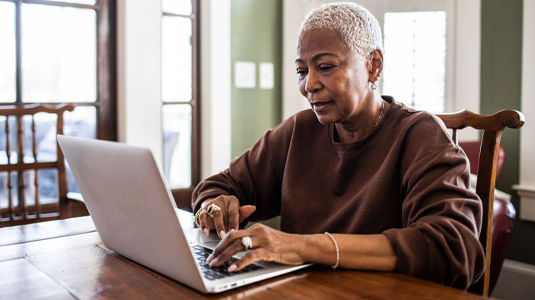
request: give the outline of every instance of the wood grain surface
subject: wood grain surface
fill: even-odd
[[[21,235],[11,239],[19,242],[0,246],[0,299],[402,299],[450,299],[465,300],[488,299],[477,295],[404,275],[392,273],[355,271],[339,269],[335,270],[327,266],[314,266],[295,272],[222,293],[211,295],[202,294],[167,277],[146,268],[105,248],[102,244],[99,236],[88,223],[89,217],[83,217],[76,220],[51,221],[57,224],[43,224],[38,228],[32,227],[20,228],[16,230],[0,229],[0,237],[6,236],[6,231]],[[184,220],[190,221],[191,214],[183,214]],[[183,227],[189,226],[183,221]]]

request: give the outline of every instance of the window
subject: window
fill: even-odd
[[[115,0],[58,0],[54,1],[0,0],[0,82],[0,106],[36,103],[70,103],[76,106],[75,110],[64,114],[64,134],[74,136],[112,140],[116,140],[116,107],[115,90],[116,86],[115,63]],[[46,160],[46,155],[55,155],[55,121],[48,116],[36,115],[37,138],[40,156],[36,160]],[[55,182],[55,174],[43,174],[40,178],[41,186],[58,186]],[[68,170],[69,192],[79,192],[72,176]],[[0,144],[0,153],[7,158],[5,145]],[[31,150],[25,149],[24,159],[31,159]],[[5,131],[0,127],[0,141],[5,141]],[[6,194],[6,185],[0,185],[0,196]],[[40,197],[53,196],[56,190],[52,189]],[[5,198],[1,196],[0,207],[4,207]],[[30,126],[29,120],[24,120],[26,126]],[[0,124],[5,124],[5,119]]]
[[[394,96],[396,100],[416,109],[429,111],[435,113],[440,113],[454,110],[456,105],[455,100],[460,95],[455,95],[454,69],[455,63],[454,57],[456,40],[455,24],[456,4],[460,4],[455,0],[430,0],[426,1],[408,0],[401,1],[389,0],[381,0],[383,2],[371,5],[371,10],[377,17],[383,31],[384,51],[384,67],[380,87],[382,94]]]
[[[191,190],[200,180],[199,122],[198,71],[198,26],[199,22],[198,11],[198,2],[190,0],[162,0],[162,106],[163,152],[163,170],[169,184],[175,193],[179,189]]]
[[[444,112],[445,106],[446,66],[446,14],[443,10],[433,12],[402,12],[386,13],[384,17],[384,42],[385,54],[383,81],[383,94],[395,95],[396,99],[418,110],[425,110],[436,113]]]

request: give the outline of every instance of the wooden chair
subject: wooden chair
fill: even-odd
[[[0,227],[24,224],[54,219],[71,217],[72,208],[67,197],[67,178],[64,157],[55,140],[56,134],[63,134],[63,112],[74,110],[74,105],[68,104],[49,105],[45,104],[28,104],[20,106],[6,106],[0,107],[0,119],[4,117],[4,136],[1,147],[4,151],[0,153],[0,177],[4,182],[0,188],[4,192],[0,195],[3,199],[0,203]],[[42,162],[38,154],[38,134],[43,127],[36,126],[36,114],[42,113],[51,114],[50,129],[56,126],[56,131],[51,133],[54,137],[55,156]],[[43,203],[39,190],[42,182],[51,184],[55,190],[54,179],[46,178],[41,178],[39,170],[53,170],[48,174],[53,174],[57,170],[56,180],[58,201],[50,203]],[[17,145],[12,145],[14,140]]]
[[[488,297],[489,292],[490,270],[491,263],[493,224],[494,196],[496,173],[501,137],[505,127],[514,128],[521,128],[526,120],[521,112],[513,110],[502,110],[492,115],[488,116],[476,114],[464,109],[463,111],[455,113],[438,115],[449,129],[453,130],[452,137],[455,143],[458,144],[457,131],[458,130],[468,127],[483,131],[483,135],[480,148],[478,172],[476,191],[483,203],[483,221],[481,230],[480,241],[485,251],[486,259],[486,266],[484,276],[468,290]]]

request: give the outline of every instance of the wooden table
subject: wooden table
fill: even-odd
[[[0,299],[93,299],[97,298],[120,299],[315,299],[487,299],[482,297],[458,290],[400,274],[376,272],[364,272],[338,269],[334,270],[327,266],[314,266],[289,274],[219,294],[211,295],[202,294],[175,281],[143,267],[108,250],[104,247],[90,217],[79,217],[70,219],[4,228],[0,229]],[[191,224],[191,214],[185,212],[180,214],[181,219],[187,220],[184,224]]]

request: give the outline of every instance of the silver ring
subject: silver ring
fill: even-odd
[[[241,242],[242,240],[243,247],[244,245],[245,251],[246,251],[252,248],[253,247],[251,238],[247,236],[248,237],[242,237]]]

